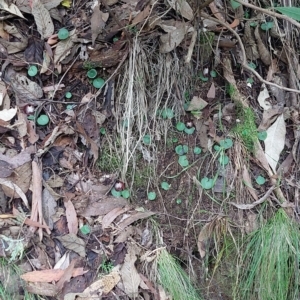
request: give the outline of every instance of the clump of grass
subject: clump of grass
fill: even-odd
[[[234,299],[238,299],[281,300],[294,300],[299,299],[299,230],[297,224],[289,218],[283,209],[279,209],[272,218],[262,227],[250,235],[245,246],[245,251],[242,258],[243,265],[239,269],[241,270],[238,276],[237,285]]]
[[[198,300],[202,299],[192,284],[191,280],[172,255],[168,253],[168,252],[165,248],[161,250],[157,263],[158,263],[158,278],[159,282],[163,287],[171,296],[173,300],[181,300],[185,299],[194,300]]]
[[[257,128],[255,122],[255,117],[254,113],[251,108],[245,108],[240,105],[241,106],[237,106],[237,117],[240,121],[236,126],[233,131],[240,137],[248,151],[253,152],[254,150],[254,145],[255,141],[257,138]]]

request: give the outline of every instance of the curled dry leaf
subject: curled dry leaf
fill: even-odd
[[[30,103],[36,104],[34,103],[36,103],[35,99],[39,99],[43,97],[43,91],[41,87],[36,83],[27,78],[26,76],[15,73],[11,78],[11,86],[13,89],[19,102]]]
[[[31,12],[33,16],[39,33],[42,37],[43,39],[49,37],[53,34],[54,30],[54,26],[49,12],[41,2],[40,0],[33,0],[32,3],[32,8]]]
[[[276,173],[276,169],[279,159],[281,153],[283,149],[285,144],[286,126],[283,114],[277,118],[277,120],[268,128],[267,133],[267,137],[264,142],[265,144],[265,155],[268,162],[274,172],[275,173]]]
[[[24,19],[25,19],[23,15],[19,9],[16,5],[12,3],[9,5],[3,0],[0,3],[0,10],[3,10],[11,14],[13,14]]]
[[[168,4],[183,17],[190,21],[193,19],[194,15],[193,11],[189,4],[186,0],[168,0]]]
[[[108,19],[109,15],[108,13],[104,13],[100,10],[99,5],[96,5],[94,8],[93,13],[91,19],[92,40],[92,45],[94,45],[96,39],[99,33],[101,33],[106,24],[106,22]]]
[[[60,62],[66,58],[71,52],[72,49],[74,45],[73,38],[76,38],[75,32],[75,28],[74,30],[70,32],[70,37],[65,40],[62,40],[57,43],[54,54],[54,63],[56,64]]]

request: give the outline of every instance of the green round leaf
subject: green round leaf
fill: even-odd
[[[201,179],[201,185],[203,189],[211,189],[214,185],[214,180],[210,178],[206,177],[205,177]]]
[[[222,155],[219,157],[219,161],[222,166],[224,166],[228,164],[229,162],[229,157],[226,155]]]
[[[184,103],[184,110],[187,110],[188,109],[190,105],[190,101],[188,101]]]
[[[201,153],[201,151],[202,151],[200,147],[195,147],[193,151],[195,155],[196,154],[197,155]]]
[[[97,75],[97,70],[95,69],[90,69],[87,73],[87,77],[91,79],[94,79]]]
[[[156,199],[156,193],[154,192],[149,192],[148,195],[148,199],[152,201]]]
[[[262,132],[258,132],[257,136],[259,140],[264,141],[267,137],[267,132],[265,131],[260,131]]]
[[[114,37],[113,40],[114,44],[115,43],[120,39],[118,37]]]
[[[174,137],[173,139],[172,137],[172,142],[175,143],[179,142],[178,141],[178,138]]]
[[[147,136],[146,134],[143,138],[143,143],[146,145],[150,145],[151,143],[151,136],[147,134]]]
[[[162,182],[161,184],[161,188],[167,191],[168,189],[169,191],[170,185],[166,182]]]
[[[184,132],[190,135],[194,133],[195,129],[195,127],[187,128],[187,126],[184,130]]]
[[[125,189],[126,190],[121,191],[121,196],[126,199],[128,199],[130,197],[130,193],[129,190]]]
[[[69,99],[72,97],[72,93],[70,92],[66,92],[65,96],[68,100]]]
[[[213,147],[215,151],[220,151],[221,147],[218,145],[214,145],[214,147]]]
[[[33,65],[29,67],[28,71],[28,75],[31,76],[36,76],[38,72],[38,68],[34,65]]]
[[[85,235],[89,234],[91,231],[89,225],[86,224],[84,225],[80,228],[81,233]]]
[[[270,29],[274,26],[274,22],[266,22],[262,24],[261,25],[261,29],[265,31],[269,30]]]
[[[103,127],[100,128],[100,133],[104,135],[106,134],[106,129]]]
[[[182,167],[187,167],[189,164],[188,160],[186,155],[183,155],[179,157],[178,162]]]
[[[256,27],[257,26],[257,22],[251,22],[250,25],[252,27]]]
[[[39,116],[37,120],[37,124],[41,126],[44,126],[48,124],[49,122],[49,117],[47,115],[43,114]]]
[[[233,146],[233,142],[230,138],[226,138],[226,139],[220,141],[220,146],[224,149],[226,150],[227,149],[231,148]]]
[[[58,37],[60,40],[64,40],[68,38],[69,36],[69,31],[65,28],[61,28],[58,32]]]
[[[184,123],[182,122],[178,122],[176,125],[176,129],[179,131],[183,131],[186,127]]]
[[[241,4],[233,0],[230,0],[231,5],[234,10],[241,6]]]
[[[163,109],[161,112],[161,115],[163,119],[172,119],[174,117],[174,113],[172,109],[169,108],[165,108],[167,109]]]
[[[247,81],[245,82],[252,84],[253,84],[254,81],[253,78],[247,78]]]
[[[178,205],[182,203],[182,200],[181,199],[177,199],[176,202]]]
[[[30,115],[26,118],[29,120],[35,121],[33,120],[35,120],[35,116],[34,115]]]
[[[115,198],[121,197],[121,191],[116,191],[115,188],[112,188],[111,193],[114,197],[117,197]]]
[[[256,179],[257,184],[262,185],[266,182],[266,180],[263,176],[259,175]]]
[[[217,72],[214,70],[213,70],[210,72],[210,76],[214,78],[217,77]]]
[[[93,81],[93,86],[98,89],[102,88],[103,87],[105,82],[104,79],[100,78],[95,78]]]
[[[199,77],[203,82],[207,82],[209,79],[209,78],[204,76],[202,72],[201,74],[200,72]]]
[[[183,155],[187,153],[188,151],[188,146],[186,145],[178,145],[177,147],[176,145],[175,152],[179,155]]]
[[[255,63],[251,62],[247,64],[249,65],[248,66],[253,69],[257,69],[255,68],[257,67]]]

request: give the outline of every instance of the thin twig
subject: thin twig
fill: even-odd
[[[247,62],[245,49],[242,41],[238,33],[233,30],[229,25],[224,22],[223,22],[218,19],[212,17],[205,13],[201,12],[201,16],[206,19],[208,19],[218,23],[226,28],[233,34],[234,34],[238,41],[241,49],[242,55],[242,61],[241,63],[243,68],[246,69],[256,76],[260,81],[268,85],[273,86],[286,91],[293,92],[300,94],[300,90],[293,89],[278,85],[262,78],[260,74],[250,67],[249,67]]]

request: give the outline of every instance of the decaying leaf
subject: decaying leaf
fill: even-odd
[[[72,233],[62,236],[58,236],[54,238],[57,238],[64,246],[64,247],[75,252],[79,254],[80,256],[85,257],[86,254],[85,249],[85,242],[81,239],[76,236],[76,234]]]
[[[53,34],[54,30],[54,26],[49,12],[44,6],[41,2],[40,0],[33,0],[32,3],[32,14],[34,17],[38,32],[42,35],[42,39],[50,37]]]
[[[42,205],[43,217],[44,217],[46,224],[48,224],[49,227],[52,231],[53,227],[53,222],[52,218],[54,214],[55,216],[57,204],[54,198],[48,190],[48,189],[44,188],[42,194],[42,200],[43,198]]]
[[[74,45],[74,43],[71,37],[65,40],[62,40],[58,42],[54,53],[54,63],[57,64],[57,63],[62,61],[63,60],[70,54],[72,49]],[[74,30],[70,32],[70,36],[73,36],[75,32],[75,30]]]
[[[204,258],[206,254],[207,246],[206,248],[207,241],[211,236],[213,228],[211,221],[203,226],[198,236],[197,244],[199,253],[200,253],[201,258]]]
[[[191,101],[189,107],[188,105],[187,111],[199,111],[206,107],[208,104],[207,102],[200,97],[196,96],[194,96]]]
[[[185,23],[181,22],[176,22],[172,25],[165,22],[159,25],[164,31],[168,32],[168,33],[161,36],[160,39],[161,44],[160,45],[160,52],[163,53],[167,53],[175,49],[183,40],[187,32],[187,27]]]
[[[66,216],[68,225],[69,233],[72,233],[77,234],[78,228],[78,221],[76,212],[73,204],[71,200],[67,199],[64,202],[64,203],[66,210]]]
[[[20,11],[18,7],[14,4],[12,3],[8,5],[4,0],[1,0],[0,3],[0,10],[3,10],[11,14],[13,14],[20,17],[25,19],[23,15]]]
[[[127,246],[127,253],[125,257],[124,263],[121,268],[120,271],[123,283],[125,289],[125,293],[131,298],[136,298],[138,294],[138,289],[141,279],[139,275],[135,266],[135,263],[137,259],[137,254],[139,254],[140,250],[136,244],[130,243]]]
[[[263,63],[268,66],[271,64],[271,57],[270,53],[267,48],[263,42],[263,41],[260,35],[259,26],[256,26],[255,31],[254,29],[254,34],[256,39],[258,50],[260,57]]]
[[[28,282],[46,282],[59,281],[64,274],[66,270],[58,269],[50,269],[48,270],[34,271],[26,273],[22,275],[21,276],[22,279]],[[84,274],[83,268],[75,268],[73,271],[72,276],[74,277],[79,276]]]
[[[261,87],[260,93],[259,94],[258,99],[257,99],[261,107],[265,110],[267,110],[271,108],[272,106],[270,102],[269,103],[270,97],[270,96],[267,88],[265,84],[263,83]]]
[[[109,13],[103,13],[100,9],[99,5],[96,5],[94,8],[93,13],[91,19],[92,40],[92,45],[94,45],[96,39],[99,33],[101,33],[103,28],[104,28],[108,19],[109,15]]]
[[[26,13],[27,13],[31,14],[31,10],[30,1],[32,0],[16,0],[14,1],[20,10]],[[49,10],[58,6],[62,1],[63,0],[50,0],[52,1],[46,0],[41,0],[41,2],[47,10]]]
[[[264,142],[265,144],[265,152],[266,158],[273,171],[276,173],[276,169],[279,159],[281,153],[283,149],[285,144],[286,126],[283,114],[277,118],[277,119],[274,123],[274,124],[269,127],[267,131],[267,137]]]
[[[186,0],[168,0],[168,3],[171,7],[185,18],[190,21],[193,19],[194,15],[192,8],[190,6]]]
[[[43,91],[41,87],[36,83],[25,76],[17,73],[12,76],[11,81],[11,85],[13,89],[16,94],[17,98],[20,102],[31,103],[35,103],[35,99],[38,99],[43,97]]]

